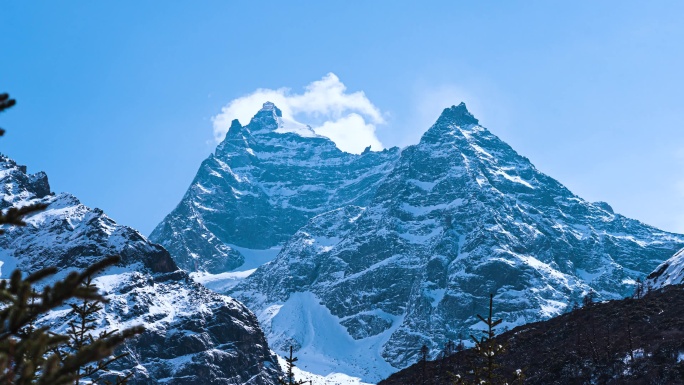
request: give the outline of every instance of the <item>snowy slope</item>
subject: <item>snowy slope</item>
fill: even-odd
[[[665,232],[614,213],[608,204],[586,202],[553,179],[539,172],[530,162],[480,124],[462,104],[446,109],[417,145],[404,149],[391,172],[381,180],[369,204],[343,206],[312,218],[283,247],[279,255],[229,291],[257,314],[272,346],[282,356],[290,344],[299,348],[302,365],[310,364],[322,374],[335,368],[366,381],[376,381],[390,372],[416,362],[420,345],[427,344],[434,356],[446,340],[468,335],[479,326],[474,314],[485,312],[489,293],[495,293],[496,312],[508,327],[551,317],[562,312],[592,289],[603,299],[618,298],[632,293],[634,279],[643,277],[684,244],[684,236]],[[330,369],[316,360],[325,355],[336,367]]]
[[[346,153],[338,149],[330,139],[316,135],[307,127],[283,120],[280,112],[271,102],[266,104],[244,128],[237,120],[233,121],[225,139],[202,164],[194,180],[179,204],[152,232],[150,239],[166,247],[180,267],[189,271],[207,271],[211,273],[221,273],[233,270],[247,271],[255,263],[250,256],[257,252],[280,247],[313,216],[348,204],[365,205],[370,201],[378,184],[390,170],[399,153],[396,148],[379,152],[366,151],[359,155]]]
[[[297,381],[303,381],[307,382],[310,381],[314,384],[319,385],[372,385],[372,384],[363,382],[358,378],[349,376],[342,373],[330,373],[326,375],[320,375],[309,372],[297,366],[295,366],[292,371]],[[287,361],[282,357],[278,356],[278,362],[282,368],[287,368]],[[295,363],[299,365],[299,362]]]
[[[117,224],[100,210],[86,207],[70,194],[52,194],[45,173],[27,174],[26,169],[0,154],[0,210],[36,202],[48,203],[48,210],[29,216],[26,227],[8,227],[6,235],[0,236],[0,278],[7,278],[16,267],[27,273],[50,265],[59,268],[58,279],[73,269],[81,269],[109,255],[121,255],[122,263],[106,270],[94,281],[109,300],[101,314],[100,328],[119,329],[134,325],[145,325],[146,332],[125,345],[124,349],[132,354],[120,366],[135,369],[135,377],[131,384],[275,384],[279,369],[254,315],[240,303],[231,298],[214,293],[192,281],[186,273],[178,269],[166,250],[148,241],[135,230]],[[67,306],[46,316],[42,321],[59,328],[69,316]]]
[[[677,285],[684,284],[684,249],[680,250],[673,256],[658,266],[647,278],[648,278],[645,282],[646,286],[654,289],[658,289],[668,285]]]

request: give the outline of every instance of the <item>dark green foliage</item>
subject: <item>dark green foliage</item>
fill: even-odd
[[[70,354],[74,354],[90,346],[106,340],[116,334],[117,330],[109,331],[105,330],[100,332],[97,336],[93,334],[97,328],[98,312],[103,309],[101,299],[90,299],[86,298],[77,303],[70,303],[72,310],[70,314],[73,318],[68,323],[69,328],[66,334],[68,340],[54,352],[62,357],[66,357]],[[127,353],[107,357],[84,365],[77,370],[75,384],[78,385],[83,380],[94,385],[108,385],[112,384],[121,385],[126,384],[132,373],[124,376],[117,374],[112,374],[109,370],[109,366],[116,361],[128,355]],[[84,288],[97,290],[90,276],[83,284]]]
[[[9,280],[0,281],[0,356],[0,384],[42,384],[49,385],[72,384],[77,380],[80,368],[107,358],[113,354],[114,348],[127,339],[142,332],[142,328],[134,328],[110,334],[67,354],[59,353],[60,349],[69,343],[68,336],[53,333],[46,327],[34,327],[37,320],[48,312],[63,305],[67,301],[74,298],[91,301],[105,301],[98,293],[96,287],[83,285],[90,277],[105,268],[119,262],[120,258],[115,255],[93,265],[82,272],[73,272],[51,286],[44,286],[40,293],[36,293],[36,284],[55,274],[57,270],[52,268],[43,269],[25,278],[19,270],[14,271]]]
[[[8,94],[7,93],[3,93],[1,94],[0,95],[0,112],[4,111],[4,110],[13,106],[17,103],[14,99],[10,99]],[[0,136],[4,135],[5,131],[1,128],[0,129]]]
[[[278,380],[280,385],[302,385],[306,383],[306,381],[300,380],[295,380],[293,372],[293,368],[297,365],[293,364],[299,359],[293,356],[293,348],[294,347],[290,346],[290,353],[289,358],[285,359],[287,363],[287,371],[286,378],[279,378]]]
[[[33,205],[23,206],[19,208],[14,207],[10,208],[4,213],[0,211],[0,226],[5,225],[24,226],[23,218],[28,215],[45,209],[47,206],[43,204],[31,204]],[[4,230],[0,227],[0,235],[4,234]]]

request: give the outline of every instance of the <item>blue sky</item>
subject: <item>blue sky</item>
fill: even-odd
[[[509,1],[451,2],[352,1],[346,2],[250,2],[74,1],[69,2],[31,1],[0,4],[0,90],[17,98],[17,106],[0,115],[0,125],[9,131],[0,141],[0,151],[27,165],[31,172],[46,170],[54,191],[70,191],[88,205],[101,208],[116,220],[147,233],[179,202],[202,160],[215,148],[215,117],[233,101],[260,90],[288,88],[287,97],[306,94],[305,87],[332,72],[346,88],[343,96],[361,92],[382,118],[363,117],[375,131],[375,138],[386,147],[414,144],[445,107],[464,100],[482,123],[547,173],[587,200],[606,200],[619,212],[666,230],[684,232],[684,27],[684,3],[676,1],[646,3],[617,1],[588,2]],[[299,116],[300,122],[317,114]]]

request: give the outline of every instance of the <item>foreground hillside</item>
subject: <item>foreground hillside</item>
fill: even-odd
[[[684,285],[666,287],[649,293],[639,300],[631,298],[592,304],[549,320],[520,326],[497,337],[497,342],[508,347],[498,362],[502,365],[501,374],[508,377],[517,369],[523,369],[526,378],[524,384],[534,385],[613,384],[617,385],[684,384]],[[473,350],[469,349],[425,364],[419,362],[381,381],[378,385],[440,384],[451,384],[449,372],[462,374],[467,372],[473,361]]]

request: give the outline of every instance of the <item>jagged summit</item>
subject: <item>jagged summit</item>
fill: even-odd
[[[262,107],[251,120],[249,126],[259,126],[257,127],[252,127],[251,130],[254,133],[266,133],[275,130],[280,126],[279,121],[282,117],[282,111],[276,107],[274,103],[270,102],[265,102]]]
[[[262,256],[268,249],[272,255],[302,226],[313,216],[349,204],[364,205],[370,200],[378,183],[387,175],[399,153],[397,148],[376,152],[368,151],[359,155],[342,152],[330,139],[315,134],[310,127],[281,116],[280,110],[271,102],[267,102],[245,127],[235,120],[224,141],[220,143],[215,152],[204,161],[190,187],[179,204],[150,235],[151,239],[164,245],[182,268],[191,271],[225,272],[264,258],[260,257],[251,258],[255,252]]]
[[[242,128],[242,126],[238,119],[234,119],[231,121],[231,125],[229,129],[229,132],[238,130]]]
[[[420,142],[441,145],[449,143],[459,146],[468,145],[466,142],[472,142],[472,136],[481,136],[479,133],[486,135],[490,134],[487,129],[479,125],[479,121],[467,110],[465,103],[461,102],[460,104],[445,108],[437,120],[424,134],[421,138]]]
[[[273,111],[277,117],[282,117],[282,111],[273,103],[269,101],[268,101],[263,104],[263,105],[259,112],[259,113],[269,111]]]
[[[461,101],[461,103],[457,105],[453,105],[449,108],[445,108],[435,124],[449,123],[454,124],[459,126],[474,125],[480,124],[479,122],[468,110],[465,103]]]

